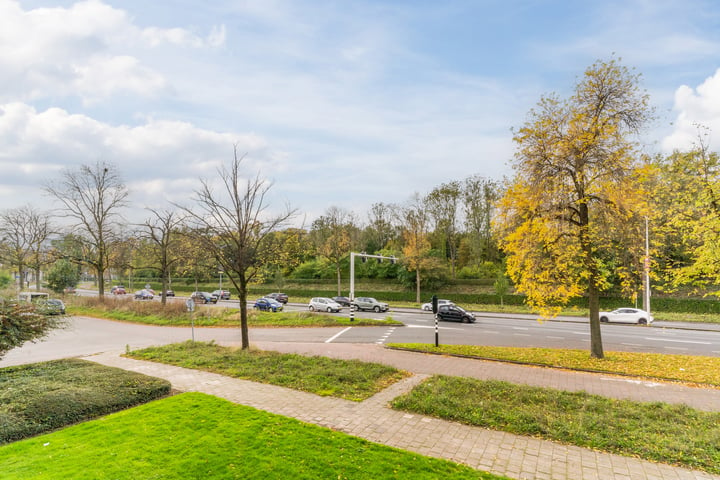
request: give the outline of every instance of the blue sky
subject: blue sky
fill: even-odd
[[[425,193],[442,183],[478,174],[498,180],[513,173],[508,164],[514,152],[511,129],[522,125],[528,112],[545,93],[567,96],[580,74],[594,62],[614,55],[641,74],[658,116],[642,137],[645,151],[653,153],[688,147],[694,135],[693,122],[712,128],[711,147],[720,150],[720,9],[713,0],[535,1],[324,1],[257,0],[87,1],[0,0],[0,167],[0,210],[29,204],[51,208],[40,186],[66,168],[102,160],[118,164],[131,191],[132,216],[144,218],[143,207],[168,207],[170,202],[187,202],[201,177],[213,181],[221,164],[231,160],[233,143],[245,154],[248,176],[261,175],[273,181],[271,204],[279,208],[291,203],[309,223],[332,205],[352,211],[363,221],[371,203],[404,203],[414,192]]]

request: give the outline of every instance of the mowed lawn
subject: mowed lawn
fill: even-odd
[[[422,456],[376,444],[348,435],[236,404],[202,393],[186,393],[153,402],[54,432],[0,447],[0,477],[5,480],[62,479],[285,479],[486,479],[502,478],[447,461]]]

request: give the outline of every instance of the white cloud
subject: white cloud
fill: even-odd
[[[138,187],[136,201],[151,200],[156,203],[165,198],[187,198],[192,189],[188,185],[198,188],[200,178],[211,180],[217,176],[217,168],[231,160],[235,144],[241,153],[249,153],[244,164],[250,176],[261,170],[272,169],[280,155],[272,151],[265,140],[257,135],[214,132],[197,128],[185,122],[147,120],[144,124],[136,126],[113,126],[83,115],[71,114],[57,107],[38,112],[33,107],[20,103],[0,105],[0,143],[4,148],[0,149],[0,168],[5,173],[0,181],[0,191],[32,190],[39,196],[42,185],[48,180],[53,178],[64,168],[93,163],[98,160],[108,161],[119,166],[129,185]]]
[[[79,97],[87,101],[93,101],[119,93],[130,92],[144,96],[153,95],[165,88],[168,81],[149,64],[144,64],[140,58],[144,49],[158,47],[167,44],[200,48],[221,46],[225,40],[225,26],[216,26],[203,38],[183,28],[138,27],[124,11],[105,4],[98,0],[87,0],[75,3],[71,7],[38,8],[25,11],[15,0],[0,0],[0,85],[8,86],[0,91],[0,102],[69,97]]]
[[[686,85],[682,85],[676,90],[675,97],[674,110],[678,112],[673,127],[673,132],[663,140],[662,145],[664,151],[668,152],[676,149],[681,150],[686,150],[693,147],[697,140],[698,130],[697,125],[709,128],[711,133],[709,147],[713,150],[720,150],[720,67],[714,75],[709,77],[701,84],[694,89]]]

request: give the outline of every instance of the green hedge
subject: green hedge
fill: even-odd
[[[77,359],[66,359],[55,361],[9,367],[0,369],[0,444],[18,440],[117,411],[168,395],[170,391],[170,383],[165,380]]]

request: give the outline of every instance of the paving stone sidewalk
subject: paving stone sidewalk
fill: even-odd
[[[356,402],[314,395],[285,388],[230,378],[221,375],[120,357],[120,352],[108,352],[84,358],[100,363],[167,379],[178,390],[204,392],[241,404],[334,429],[375,442],[435,457],[444,458],[483,470],[517,479],[544,479],[575,480],[594,479],[611,480],[720,479],[719,476],[561,444],[543,440],[473,427],[424,416],[391,410],[387,405],[391,399],[409,390],[432,373],[447,373],[484,378],[502,378],[523,383],[541,384],[564,389],[584,389],[595,382],[603,392],[625,395],[634,390],[659,393],[678,402],[681,396],[691,397],[691,391],[625,382],[631,386],[626,388],[617,380],[610,380],[610,387],[605,386],[605,381],[585,379],[587,375],[528,367],[439,356],[432,356],[389,350],[375,345],[267,343],[257,345],[263,349],[369,360],[396,365],[415,374],[411,377],[390,387],[364,402]],[[719,398],[711,395],[698,403],[718,411]],[[696,394],[706,390],[694,388]]]

